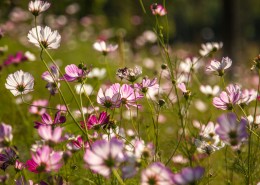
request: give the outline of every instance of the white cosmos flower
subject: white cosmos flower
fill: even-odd
[[[34,82],[34,78],[33,77],[30,73],[26,72],[24,72],[21,70],[19,70],[12,74],[9,74],[6,80],[5,87],[10,90],[13,95],[15,96],[23,94],[26,94],[32,91],[33,91]]]
[[[201,56],[206,56],[212,52],[214,52],[222,48],[223,47],[223,43],[221,42],[219,43],[215,42],[209,43],[210,42],[203,44],[202,43],[201,48],[202,48],[199,52]]]
[[[104,68],[98,69],[100,68],[94,68],[88,73],[88,77],[91,78],[103,79],[105,77],[106,73],[106,69]]]
[[[91,85],[85,84],[82,86],[82,84],[77,84],[76,86],[75,84],[75,89],[77,94],[82,94],[83,93],[88,96],[92,94],[93,92],[93,87]]]
[[[41,44],[44,48],[49,49],[57,49],[60,45],[61,37],[57,30],[53,31],[47,26],[43,27],[39,26],[36,27],[31,29],[28,34],[27,36],[29,40],[29,42],[33,43],[36,46],[41,48]],[[37,34],[38,31],[38,36]]]
[[[50,6],[50,3],[44,1],[36,0],[34,1],[30,1],[28,7],[29,11],[35,16],[37,16],[42,12],[46,11]]]
[[[118,45],[110,45],[112,44],[107,45],[104,41],[98,41],[93,44],[94,49],[101,52],[105,55],[108,53],[115,51],[118,47]]]
[[[204,94],[210,96],[215,96],[219,93],[220,89],[220,87],[216,85],[213,87],[212,87],[208,85],[203,86],[205,85],[201,85],[200,87],[200,91]]]

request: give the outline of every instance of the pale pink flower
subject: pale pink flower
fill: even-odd
[[[38,0],[34,0],[36,1],[30,1],[28,7],[29,11],[35,16],[38,16],[40,13],[45,11],[50,7],[50,3],[44,1]]]
[[[203,86],[205,85],[201,85],[200,87],[200,91],[204,94],[208,96],[214,96],[218,94],[220,90],[220,87],[216,85],[213,87],[212,87],[208,85]]]
[[[61,142],[62,130],[63,130],[62,128],[58,126],[58,127],[53,128],[50,126],[40,126],[38,129],[38,133],[41,138],[42,136],[42,139],[46,141],[50,141],[54,143],[58,143]]]
[[[112,109],[120,107],[121,101],[121,96],[119,92],[114,92],[112,88],[109,88],[104,91],[100,88],[97,95],[97,102],[104,107]]]
[[[222,91],[219,96],[220,97],[214,97],[213,100],[213,105],[217,108],[225,110],[229,110],[233,109],[233,106],[237,104],[241,98],[241,92],[240,87],[236,84],[230,84],[230,85],[226,87],[226,91]]]
[[[215,72],[217,72],[217,75],[222,76],[223,76],[226,69],[231,68],[229,67],[233,64],[232,63],[231,59],[227,57],[223,57],[221,61],[222,62],[220,62],[216,60],[212,60],[210,64],[206,69],[206,71]]]
[[[118,47],[118,45],[110,45],[112,44],[107,45],[105,42],[105,41],[100,40],[96,42],[93,44],[94,49],[98,51],[103,53],[103,55],[106,55],[111,52],[115,51]]]
[[[201,45],[202,48],[199,52],[201,56],[206,56],[214,52],[215,52],[223,47],[223,43],[221,42],[219,43],[215,42],[209,43],[209,42]]]
[[[162,16],[166,15],[167,13],[166,9],[160,4],[155,3],[150,6],[150,7],[153,15],[157,15]]]
[[[48,104],[48,100],[41,99],[33,101],[31,107],[30,105],[29,112],[32,114],[41,115],[45,113],[46,112],[46,108],[43,107],[46,107]]]
[[[108,177],[110,176],[112,169],[114,169],[118,167],[122,158],[123,154],[122,155],[123,149],[123,142],[115,138],[114,138],[109,141],[103,140],[99,140],[92,144],[91,149],[86,150],[86,152],[84,156],[84,160],[87,164],[90,169],[97,173],[98,173],[103,176]]]
[[[81,65],[77,66],[74,64],[70,64],[65,67],[65,73],[64,78],[65,80],[70,82],[75,81],[82,82],[86,77],[87,79],[87,76],[90,71],[83,66]]]
[[[241,97],[238,103],[239,104],[243,105],[247,105],[252,101],[256,100],[257,95],[257,91],[256,91],[253,89],[250,90],[246,89],[242,91]]]
[[[136,88],[140,90],[141,92],[145,93],[150,89],[157,89],[159,88],[159,84],[157,82],[157,78],[155,78],[152,80],[151,80],[147,78],[143,78],[142,82],[140,83],[138,83],[134,85],[135,87]]]
[[[0,142],[9,143],[12,141],[13,137],[12,132],[12,128],[11,126],[4,123],[1,123],[0,126]]]

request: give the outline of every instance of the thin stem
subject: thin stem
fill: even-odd
[[[124,185],[126,184],[123,182],[123,180],[115,169],[112,169],[112,171],[117,180],[118,180],[119,184]]]

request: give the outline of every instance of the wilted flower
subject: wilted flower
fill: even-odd
[[[33,77],[30,73],[26,72],[24,72],[21,70],[19,70],[12,74],[9,74],[6,80],[5,87],[10,90],[13,95],[15,96],[29,93],[29,92],[33,91],[34,82],[34,78]]]
[[[217,75],[222,76],[224,75],[225,70],[229,68],[232,64],[232,63],[231,59],[227,57],[223,57],[221,61],[222,62],[220,62],[216,60],[212,60],[210,64],[206,69],[206,71],[215,72],[217,72]]]
[[[66,122],[66,117],[61,115],[61,111],[59,111],[55,114],[54,121],[48,113],[45,113],[41,116],[42,122],[37,121],[33,122],[35,123],[35,126],[33,127],[38,128],[40,127],[38,126],[55,126],[53,125],[58,124]]]
[[[185,168],[180,171],[182,172],[173,175],[173,180],[176,185],[187,185],[192,184],[199,180],[203,175],[205,171],[205,169],[201,167],[197,167],[193,168]]]
[[[201,85],[200,87],[200,91],[204,94],[208,96],[214,96],[218,94],[220,90],[220,87],[216,85],[213,87],[212,87],[208,85],[203,86],[205,85]]]
[[[18,157],[15,151],[11,148],[6,148],[4,151],[4,153],[1,153],[0,156],[0,168],[5,171],[8,166],[11,165],[15,165],[15,162]]]
[[[222,42],[218,43],[216,42],[213,42],[211,43],[202,44],[201,46],[202,48],[199,52],[201,56],[207,56],[207,55],[212,53],[215,52],[223,47],[223,43]]]
[[[113,109],[116,108],[120,107],[121,101],[121,96],[119,92],[115,92],[110,88],[106,89],[105,92],[100,88],[97,95],[97,102],[101,105],[107,108]]]
[[[89,116],[88,120],[87,121],[86,126],[85,125],[84,121],[81,122],[81,125],[84,129],[87,125],[88,130],[89,129],[93,129],[92,128],[94,129],[104,126],[109,123],[109,114],[108,116],[106,112],[101,112],[98,118],[97,117],[97,116],[93,114]]]
[[[70,64],[65,67],[65,69],[66,75],[65,73],[64,78],[65,80],[70,82],[75,81],[82,82],[87,76],[90,71],[90,70],[85,67],[85,66],[81,64],[78,66],[77,66],[74,64]]]
[[[103,140],[99,140],[92,144],[91,149],[86,150],[86,152],[84,156],[84,160],[87,164],[89,168],[95,172],[100,174],[106,177],[109,177],[111,173],[112,169],[117,168],[119,165],[121,160],[123,149],[123,142],[115,138],[113,138],[109,141]]]
[[[172,172],[161,163],[157,162],[156,163],[152,163],[149,167],[142,171],[141,178],[141,185],[173,185],[173,181],[172,176],[173,176]]]
[[[38,100],[33,101],[31,107],[30,105],[29,112],[32,114],[41,115],[45,113],[46,112],[46,108],[45,108],[48,104],[48,100],[40,99]]]
[[[40,48],[51,49],[57,49],[60,45],[61,37],[57,30],[53,31],[47,26],[43,27],[39,26],[36,27],[31,29],[28,34],[27,36],[29,40],[29,42],[33,43],[36,46]]]
[[[108,46],[105,42],[105,41],[100,40],[100,41],[95,42],[93,45],[94,49],[98,51],[103,53],[103,55],[106,55],[111,52],[115,51],[118,47],[118,45],[113,45],[109,44]]]
[[[139,78],[142,73],[142,68],[137,66],[134,69],[125,67],[125,68],[118,69],[116,74],[120,79],[124,79],[130,82],[134,82]]]
[[[230,85],[226,87],[226,91],[222,91],[219,96],[220,97],[214,97],[213,100],[213,105],[217,108],[224,110],[229,110],[233,109],[233,106],[238,103],[241,97],[241,92],[240,87],[236,84],[230,84]]]
[[[153,15],[157,15],[162,16],[166,15],[167,13],[166,9],[161,5],[156,3],[153,3],[150,7]]]
[[[243,117],[239,123],[237,120],[237,118],[235,114],[233,113],[226,113],[228,114],[224,114],[218,118],[217,123],[218,121],[218,127],[216,128],[216,132],[219,136],[221,140],[222,140],[226,143],[231,145],[232,146],[239,146],[243,140],[244,141],[247,137],[248,135],[246,129],[247,122]]]
[[[62,131],[63,129],[62,128],[58,126],[58,127],[53,128],[50,126],[39,126],[38,131],[39,136],[46,141],[50,141],[54,143],[59,143],[61,141]]]
[[[40,13],[45,11],[50,7],[50,3],[44,1],[38,0],[34,0],[36,1],[30,1],[28,6],[29,10],[34,16],[38,16]]]
[[[36,153],[34,155],[32,152],[32,159],[28,160],[26,163],[26,165],[29,171],[36,173],[47,172],[56,171],[60,169],[62,165],[61,161],[62,159],[62,152],[56,152],[52,150],[49,146],[44,146],[42,147],[37,149]]]

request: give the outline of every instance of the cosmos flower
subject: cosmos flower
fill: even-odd
[[[9,74],[6,80],[5,87],[10,90],[13,95],[15,96],[29,93],[29,92],[33,91],[34,82],[34,78],[33,77],[30,73],[26,72],[24,72],[21,70],[19,70],[12,74]]]
[[[65,67],[65,73],[64,78],[65,80],[70,82],[75,81],[82,82],[87,76],[90,71],[91,70],[89,70],[84,66],[80,64],[81,65],[77,66],[74,64],[70,64]]]
[[[173,176],[172,172],[161,163],[157,162],[156,163],[152,163],[149,167],[143,170],[141,174],[141,185],[173,185],[173,181],[172,176]]]
[[[116,74],[120,79],[124,79],[130,82],[134,82],[141,76],[142,72],[142,68],[138,66],[133,67],[135,68],[129,68],[125,67],[125,68],[118,69]]]
[[[218,118],[217,123],[218,121],[218,126],[216,129],[216,133],[219,135],[220,139],[226,143],[231,145],[232,146],[238,146],[240,145],[242,141],[244,141],[247,137],[248,136],[246,127],[247,123],[247,121],[243,118],[242,117],[241,121],[237,121],[237,116],[233,113],[226,113],[228,114],[224,114]]]
[[[215,96],[219,93],[220,89],[220,87],[216,85],[213,87],[212,87],[208,85],[203,86],[205,85],[201,85],[200,87],[200,91],[204,94],[208,96]]]
[[[232,110],[234,105],[236,105],[239,101],[241,98],[241,92],[240,87],[236,84],[230,84],[230,85],[226,87],[226,91],[222,91],[219,96],[220,97],[214,97],[213,100],[213,105],[217,108],[224,110]]]
[[[156,3],[153,3],[150,7],[153,15],[157,15],[162,16],[166,15],[167,13],[166,9],[161,5]]]
[[[121,96],[119,92],[114,92],[112,88],[109,88],[104,91],[100,88],[97,95],[97,102],[104,107],[111,109],[117,108],[120,107],[121,101]]]
[[[88,77],[89,78],[94,78],[99,79],[99,80],[104,78],[106,75],[106,69],[104,68],[98,69],[100,68],[94,68],[89,72]]]
[[[50,3],[44,1],[38,0],[34,0],[36,1],[30,1],[28,7],[29,11],[35,16],[38,16],[40,13],[45,11],[50,7]]]
[[[50,115],[48,113],[44,113],[41,117],[42,121],[41,122],[37,121],[33,122],[35,123],[35,126],[34,127],[38,129],[41,126],[53,126],[57,124],[64,123],[66,122],[66,117],[61,115],[61,111],[58,111],[58,113],[57,111],[53,120]]]
[[[39,126],[38,131],[39,136],[44,140],[46,141],[50,141],[54,143],[59,143],[61,141],[62,131],[63,129],[62,128],[58,126],[58,127],[53,128],[50,126]]]
[[[76,151],[81,149],[82,148],[86,149],[87,148],[89,147],[89,143],[86,141],[84,141],[80,135],[79,135],[75,137],[71,137],[67,139],[70,141],[67,145],[66,145],[69,150]]]
[[[89,116],[89,117],[86,124],[87,128],[90,129],[95,128],[93,129],[98,128],[100,128],[98,127],[103,126],[109,123],[109,116],[110,118],[109,114],[108,116],[106,112],[101,112],[98,118],[97,117],[97,116],[93,114]],[[81,125],[84,129],[85,127],[85,126],[84,122],[81,122]]]
[[[45,71],[42,75],[42,79],[48,82],[46,86],[45,87],[49,90],[51,95],[56,95],[54,94],[58,93],[58,88],[60,88],[60,82],[58,82],[62,79],[59,78],[59,70],[58,66],[54,65],[53,64],[50,68],[50,73],[49,71]]]
[[[12,132],[12,128],[11,126],[4,123],[1,123],[0,126],[0,142],[9,143],[12,141],[13,137]]]
[[[100,40],[98,41],[93,44],[93,48],[98,51],[103,53],[103,55],[106,55],[111,52],[115,51],[118,47],[118,45],[113,45],[109,44],[108,46],[105,42],[106,41]]]
[[[239,104],[243,106],[247,105],[252,101],[256,100],[257,95],[257,91],[256,91],[253,89],[250,90],[246,89],[241,92],[241,97],[238,103]]]
[[[4,66],[7,66],[12,64],[17,65],[20,63],[25,61],[29,59],[23,54],[24,53],[20,51],[18,52],[14,55],[9,55],[8,57],[3,63]]]
[[[197,57],[189,57],[187,58],[183,61],[180,63],[179,68],[179,72],[182,73],[190,73],[192,71],[197,71],[200,66],[198,62],[199,61]]]
[[[60,45],[61,37],[57,30],[53,31],[47,26],[43,27],[39,26],[36,27],[31,29],[28,34],[27,36],[30,42],[36,46],[40,48],[42,47],[46,49],[57,49]]]
[[[121,160],[123,149],[123,142],[115,138],[113,138],[109,141],[103,140],[99,140],[95,142],[91,145],[91,149],[86,150],[86,152],[84,156],[84,160],[90,169],[99,174],[105,177],[109,177],[111,173],[112,169],[117,168],[119,165]]]
[[[41,115],[45,113],[46,112],[46,108],[43,107],[46,107],[48,104],[48,100],[42,99],[37,100],[33,101],[31,107],[30,105],[29,112],[32,114]]]
[[[223,47],[223,43],[221,41],[220,43],[214,42],[211,43],[207,42],[209,43],[203,44],[201,46],[202,48],[199,52],[201,56],[206,56],[214,52],[215,52]]]
[[[143,78],[142,82],[140,83],[138,83],[134,85],[135,87],[136,88],[140,90],[141,92],[145,93],[150,89],[157,89],[159,88],[159,84],[157,82],[157,78],[155,78],[152,80],[151,80],[147,78]]]
[[[26,162],[27,169],[32,172],[36,173],[47,172],[56,171],[60,169],[62,165],[61,161],[62,159],[62,152],[56,152],[52,150],[49,146],[42,146],[42,147],[37,149],[36,153],[32,153],[32,158]]]
[[[194,168],[186,168],[182,169],[180,173],[174,174],[173,177],[174,184],[179,185],[187,185],[192,184],[199,180],[203,175],[205,171],[205,169],[201,167],[196,167]]]
[[[0,156],[0,168],[5,171],[8,166],[11,165],[15,165],[15,162],[17,158],[18,160],[18,156],[15,151],[16,150],[14,150],[11,148],[6,148],[4,151],[4,153],[1,153]]]
[[[206,69],[206,71],[212,72],[216,72],[218,74],[216,75],[223,76],[224,74],[226,69],[231,68],[229,67],[233,64],[232,63],[231,59],[227,57],[223,57],[221,61],[222,62],[220,62],[216,60],[212,60],[210,64]]]

